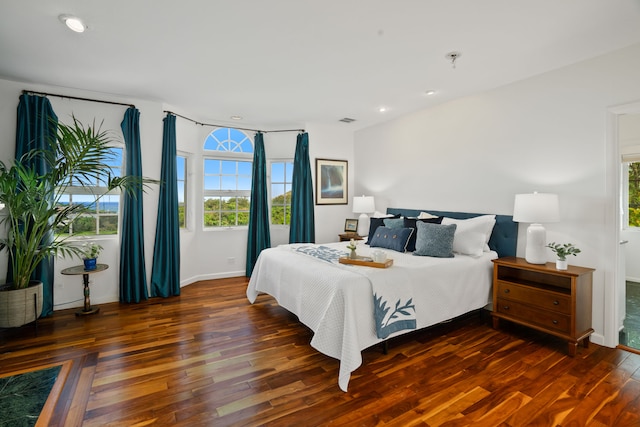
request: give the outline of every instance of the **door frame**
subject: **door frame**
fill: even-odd
[[[620,174],[621,170],[618,124],[618,116],[625,114],[640,114],[640,101],[613,106],[607,108],[606,139],[606,162],[607,168],[606,175],[607,201],[605,211],[605,253],[610,253],[614,255],[610,265],[605,265],[604,320],[604,346],[615,347],[619,344],[619,334],[620,326],[618,322],[621,310],[619,297],[623,289],[621,289],[626,278],[625,272],[621,270],[620,258],[623,254],[620,245],[621,216],[619,212],[621,184]],[[611,291],[607,291],[606,283],[612,283]]]

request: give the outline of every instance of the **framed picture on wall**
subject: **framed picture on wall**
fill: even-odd
[[[348,170],[348,162],[344,160],[316,159],[316,205],[348,204],[347,184]]]
[[[347,232],[357,232],[358,224],[358,219],[346,219],[345,224],[344,231]]]

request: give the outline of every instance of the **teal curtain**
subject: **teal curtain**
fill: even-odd
[[[291,210],[290,230],[289,243],[315,243],[314,204],[312,176],[309,159],[309,144],[308,133],[302,133],[297,136],[296,150],[295,154],[292,181]]]
[[[261,251],[271,246],[270,240],[269,219],[269,206],[267,189],[266,168],[266,157],[264,147],[263,134],[259,132],[255,134],[254,143],[254,153],[253,164],[250,212],[248,232],[247,254],[246,263],[246,276],[250,276],[256,261]]]
[[[124,193],[123,198],[122,232],[121,239],[119,277],[120,297],[120,302],[130,303],[148,299],[144,246],[143,203],[142,189],[138,188],[132,194]],[[125,142],[125,174],[142,178],[141,154],[139,124],[139,110],[131,106],[126,112],[121,125]]]
[[[180,295],[180,243],[178,210],[176,140],[176,115],[168,114],[164,119],[161,176],[162,184],[160,188],[154,249],[151,279],[151,296],[167,297]]]
[[[16,159],[18,160],[27,152],[33,149],[43,149],[47,147],[49,142],[56,138],[58,119],[53,110],[49,100],[45,97],[26,94],[22,94],[19,99],[17,114],[16,143]],[[43,305],[41,316],[50,316],[53,312],[54,266],[54,258],[50,257],[42,262],[35,271],[33,279],[43,281]],[[46,164],[40,158],[35,165],[38,171],[45,172]],[[54,239],[53,233],[47,238]]]

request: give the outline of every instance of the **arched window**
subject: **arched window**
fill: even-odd
[[[203,196],[204,228],[219,227],[247,226],[249,221],[253,150],[253,143],[250,137],[241,130],[229,128],[217,128],[208,135],[204,142],[204,175]]]

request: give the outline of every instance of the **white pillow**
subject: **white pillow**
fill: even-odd
[[[428,219],[437,218],[439,217],[426,212],[420,212],[420,213],[417,218],[420,219]]]
[[[394,217],[394,215],[392,214],[385,214],[378,211],[375,211],[371,216],[371,217],[376,218],[387,218]]]
[[[467,219],[455,219],[447,217],[443,217],[442,224],[457,224],[456,232],[456,236],[460,233],[472,231],[482,233],[484,237],[483,251],[489,253],[490,249],[488,245],[495,222],[495,215],[483,215]],[[455,245],[455,241],[456,237],[454,237],[454,247]]]
[[[459,232],[455,231],[452,249],[456,253],[478,257],[484,253],[485,237],[484,233],[476,231],[465,231]]]

